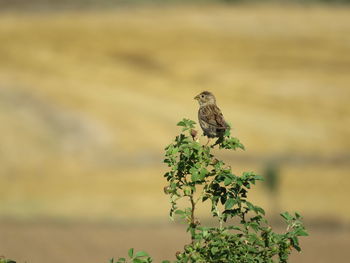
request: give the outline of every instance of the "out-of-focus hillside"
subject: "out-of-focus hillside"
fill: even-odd
[[[0,16],[0,118],[1,151],[0,202],[2,217],[45,217],[103,219],[127,219],[142,211],[145,218],[167,218],[167,200],[162,194],[164,166],[161,166],[163,149],[178,132],[175,125],[182,117],[196,118],[198,107],[192,97],[204,89],[214,92],[226,118],[233,125],[233,133],[243,141],[248,151],[224,154],[238,171],[260,169],[265,158],[282,158],[282,187],[280,193],[280,202],[284,208],[319,215],[330,215],[350,220],[350,208],[342,205],[349,197],[346,191],[349,187],[350,109],[348,102],[350,94],[350,8],[300,7],[204,6],[200,7],[153,8],[75,12],[25,14],[5,13]],[[252,196],[263,205],[267,204],[266,195],[260,189]]]

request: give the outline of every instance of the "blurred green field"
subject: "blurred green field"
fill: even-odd
[[[198,107],[192,97],[204,89],[214,92],[226,118],[233,125],[233,134],[241,139],[247,148],[246,152],[227,153],[223,155],[237,171],[252,170],[261,171],[267,159],[280,159],[282,181],[279,196],[280,206],[288,210],[297,210],[313,218],[329,217],[348,222],[350,218],[350,206],[343,206],[350,198],[348,192],[350,185],[349,171],[350,127],[350,7],[252,6],[231,6],[207,5],[200,7],[154,7],[115,9],[100,11],[71,11],[52,13],[25,13],[7,12],[0,15],[0,122],[1,147],[0,154],[0,217],[5,218],[30,219],[37,218],[81,219],[94,221],[113,220],[167,220],[167,197],[162,195],[164,166],[162,160],[163,149],[178,132],[175,124],[184,117],[196,120]],[[268,194],[259,186],[252,196],[260,205],[269,207]]]

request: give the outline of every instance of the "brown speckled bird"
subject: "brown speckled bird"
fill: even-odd
[[[193,99],[198,101],[200,106],[198,114],[199,123],[203,131],[204,135],[208,137],[208,138],[223,137],[225,132],[229,127],[225,120],[221,111],[216,104],[216,98],[212,93],[207,91],[203,91]]]

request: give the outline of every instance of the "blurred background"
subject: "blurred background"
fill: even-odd
[[[267,178],[251,192],[251,200],[267,209],[267,215],[279,231],[285,228],[278,216],[281,211],[299,211],[304,217],[310,236],[301,240],[303,252],[292,254],[291,262],[346,262],[350,240],[350,139],[350,7],[346,1],[229,1],[69,0],[0,0],[0,254],[21,262],[45,263],[86,262],[107,262],[110,257],[126,256],[128,247],[148,251],[158,263],[162,259],[174,259],[174,253],[190,240],[183,225],[171,222],[168,217],[168,197],[163,194],[164,178],[163,150],[179,131],[175,124],[184,117],[197,120],[198,104],[192,98],[205,89],[213,92],[226,118],[233,126],[232,133],[246,145],[246,151],[219,153],[237,174],[246,171],[256,171]],[[204,210],[200,212],[202,221],[207,219],[208,213]]]

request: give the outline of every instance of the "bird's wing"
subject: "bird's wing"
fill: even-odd
[[[209,104],[211,105],[207,105],[200,108],[201,113],[200,115],[200,119],[210,125],[214,126],[219,129],[226,129],[228,126],[226,122],[220,109],[214,104]]]

